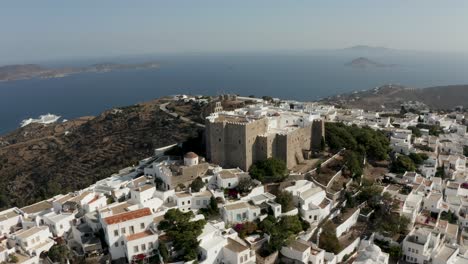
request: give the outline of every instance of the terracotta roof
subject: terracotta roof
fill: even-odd
[[[186,153],[184,157],[186,158],[195,159],[193,158],[198,158],[198,155],[196,153],[192,152],[187,152],[189,153]]]
[[[147,230],[142,232],[129,235],[126,237],[128,242],[129,241],[130,241],[138,239],[152,235],[154,234],[151,231]]]
[[[103,220],[109,225],[123,222],[135,219],[142,217],[151,215],[151,210],[148,208],[143,208],[137,210],[123,213],[108,217]]]

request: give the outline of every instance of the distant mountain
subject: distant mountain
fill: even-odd
[[[30,64],[12,65],[0,66],[0,81],[9,81],[25,79],[40,78],[56,78],[84,72],[106,72],[115,70],[132,69],[158,68],[159,64],[152,62],[146,62],[148,63],[132,64],[102,63],[84,67],[70,67],[52,68],[48,68],[35,64]]]
[[[369,59],[365,57],[359,57],[345,64],[345,66],[356,68],[363,68],[382,67],[392,67],[396,65],[390,64],[385,64],[374,61]]]
[[[351,108],[355,107],[367,110],[400,109],[402,103],[412,101],[418,101],[423,103],[432,109],[452,109],[458,106],[468,107],[468,85],[459,85],[443,86],[424,88],[413,88],[397,85],[384,85],[370,90],[339,95],[327,98],[323,100],[325,102]]]

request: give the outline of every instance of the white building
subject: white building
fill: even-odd
[[[362,240],[358,252],[357,250],[357,254],[356,258],[353,263],[356,264],[388,264],[389,262],[389,254],[382,251],[378,246],[373,243],[373,241],[366,240]]]
[[[17,246],[19,247],[30,256],[39,256],[42,252],[47,251],[53,246],[55,242],[51,239],[52,235],[49,230],[48,226],[41,226],[37,227],[32,227],[32,228],[19,231],[11,235],[8,239],[8,244],[12,247]]]
[[[20,224],[22,217],[19,210],[16,208],[11,208],[0,212],[0,238],[11,233],[16,228],[14,227],[19,225],[17,224]]]
[[[231,223],[231,224],[244,222],[249,221],[253,221],[257,219],[260,215],[260,208],[254,205],[252,205],[246,202],[236,202],[238,203],[233,203],[225,205],[222,209],[222,214],[223,220],[227,223]]]
[[[430,262],[431,256],[440,243],[440,236],[437,232],[433,232],[431,229],[422,227],[416,227],[405,238],[402,243],[403,256],[406,261],[411,263],[426,264]]]
[[[120,213],[110,216],[101,219],[101,224],[105,235],[106,241],[109,246],[109,251],[113,260],[125,257],[128,253],[126,250],[126,236],[135,234],[145,232],[153,221],[153,216],[149,208],[143,208],[127,212]]]

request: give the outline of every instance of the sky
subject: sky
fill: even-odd
[[[147,54],[230,52],[327,49],[342,48],[358,45],[380,46],[397,49],[459,52],[468,53],[468,1],[452,0],[340,0],[281,0],[91,0],[66,1],[46,0],[2,0],[0,4],[0,64],[11,63],[24,63],[49,60]]]

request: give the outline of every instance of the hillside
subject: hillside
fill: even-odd
[[[59,193],[64,193],[86,187],[98,180],[107,177],[128,165],[135,164],[138,160],[150,156],[155,148],[199,137],[199,128],[182,120],[171,117],[159,109],[162,99],[141,104],[109,110],[95,117],[85,117],[63,123],[59,123],[47,125],[31,124],[0,138],[0,208],[12,206],[23,206]],[[192,112],[202,111],[198,108],[192,108]]]
[[[340,105],[346,107],[356,107],[368,110],[396,109],[400,109],[402,103],[409,101],[418,101],[424,103],[432,109],[452,109],[457,106],[461,106],[468,107],[468,85],[460,85],[444,86],[425,88],[411,88],[395,85],[386,85],[381,87],[366,91],[334,96],[324,99],[323,102],[331,103],[336,105]]]

